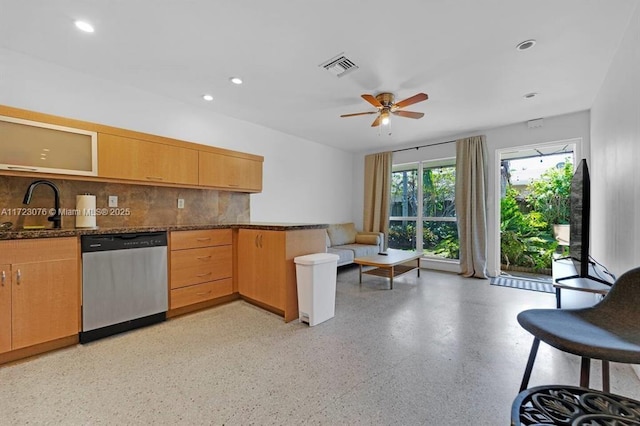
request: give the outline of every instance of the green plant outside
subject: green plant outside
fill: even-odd
[[[553,253],[557,250],[558,244],[553,235],[553,224],[568,224],[570,212],[570,184],[573,172],[572,163],[566,162],[562,169],[552,168],[546,171],[527,187],[528,193],[523,202],[519,201],[521,197],[518,191],[510,186],[506,189],[506,194],[501,201],[501,260],[502,264],[532,268],[538,270],[551,268]]]

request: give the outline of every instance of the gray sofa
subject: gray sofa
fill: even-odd
[[[384,234],[377,232],[358,232],[353,223],[331,224],[327,229],[327,252],[340,256],[337,265],[341,266],[353,263],[355,257],[371,256],[376,254],[383,250],[384,246]]]

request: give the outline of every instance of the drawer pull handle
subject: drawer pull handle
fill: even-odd
[[[12,170],[29,171],[36,171],[39,169],[37,168],[26,167],[18,166],[8,166],[8,169]]]
[[[212,274],[212,272],[208,272],[206,273],[195,275],[198,277],[202,277],[207,276]]]
[[[163,177],[153,176],[146,176],[147,180],[162,181],[163,179]]]
[[[1,274],[1,285],[4,286],[6,281],[6,272],[3,270]]]
[[[196,258],[199,260],[206,260],[211,259],[212,256],[210,255],[206,256],[202,256]]]
[[[238,184],[228,183],[227,186],[232,187],[239,187],[240,185]]]
[[[208,241],[212,239],[209,237],[204,237],[202,238],[196,238],[196,241]]]
[[[211,290],[210,290],[206,292],[199,292],[195,294],[198,296],[204,296],[210,294],[211,294]]]
[[[21,283],[21,271],[22,270],[18,269],[16,274],[17,282],[16,280],[17,285],[20,285]]]

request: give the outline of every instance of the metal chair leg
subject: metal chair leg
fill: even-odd
[[[589,387],[590,375],[590,358],[584,357],[582,357],[581,360],[580,386],[583,387],[587,388]]]
[[[540,342],[539,338],[534,338],[530,353],[523,378],[521,384],[520,389],[520,393],[527,388],[531,374],[533,366],[537,353]]]
[[[603,392],[608,393],[610,392],[610,376],[609,361],[605,360],[602,360],[602,380]]]

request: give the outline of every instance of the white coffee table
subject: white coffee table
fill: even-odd
[[[416,251],[409,251],[392,249],[388,249],[385,256],[379,254],[371,256],[360,257],[354,258],[354,263],[359,264],[359,282],[362,283],[362,273],[388,278],[390,281],[390,289],[393,289],[393,278],[413,270],[417,268],[417,276],[420,277],[420,260],[423,254]],[[375,267],[374,269],[363,271],[363,266],[371,266]],[[406,265],[407,262],[417,261],[417,264]]]

